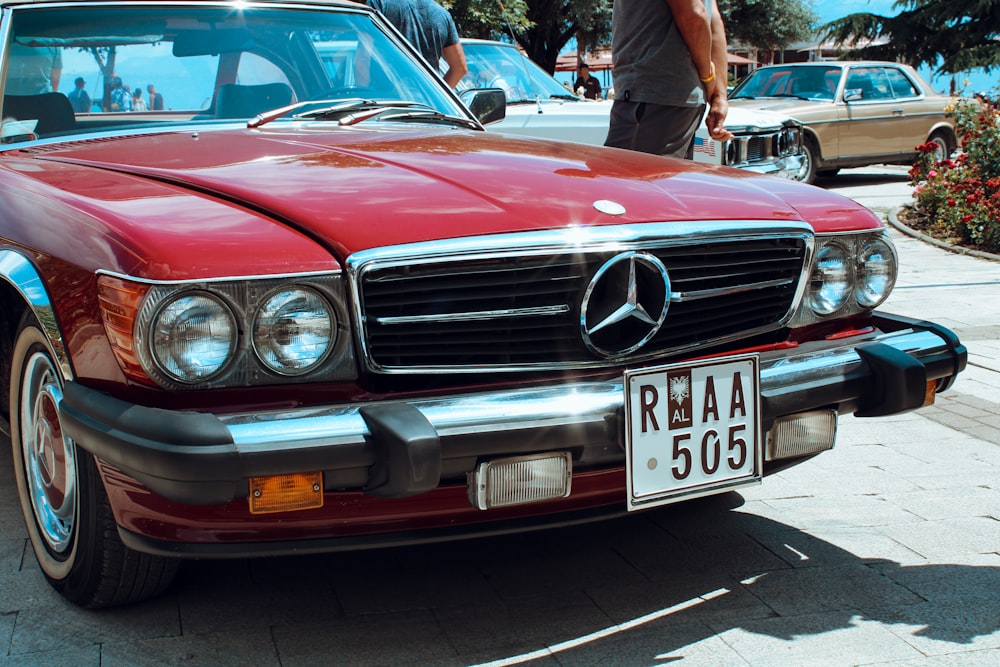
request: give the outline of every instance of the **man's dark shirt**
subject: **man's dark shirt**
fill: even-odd
[[[578,77],[573,88],[575,91],[582,87],[584,88],[584,97],[588,99],[599,99],[601,95],[601,87],[599,81],[590,74],[586,80],[581,76]]]

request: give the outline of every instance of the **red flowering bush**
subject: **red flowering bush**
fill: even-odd
[[[960,100],[954,103],[948,114],[955,119],[961,150],[954,156],[938,161],[933,158],[934,143],[919,145],[920,156],[909,172],[910,182],[915,186],[913,210],[905,217],[907,224],[937,238],[991,252],[1000,252],[1000,110],[989,100]]]

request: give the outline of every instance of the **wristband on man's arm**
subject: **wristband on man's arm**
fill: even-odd
[[[715,67],[714,62],[710,62],[710,74],[706,77],[700,77],[700,81],[707,84],[713,81],[715,77]]]

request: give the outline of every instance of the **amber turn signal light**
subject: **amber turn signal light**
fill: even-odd
[[[258,514],[319,508],[323,506],[323,485],[321,472],[311,472],[251,478],[249,484],[249,506],[252,514]]]
[[[922,407],[926,407],[935,404],[935,397],[937,386],[937,380],[930,380],[926,382],[924,401]]]

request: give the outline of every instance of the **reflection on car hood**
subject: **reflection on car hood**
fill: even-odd
[[[834,104],[832,100],[826,100],[808,101],[797,98],[783,98],[764,97],[752,99],[746,98],[729,99],[729,114],[726,125],[729,126],[729,119],[738,113],[754,113],[758,112],[771,113],[779,113],[786,117],[798,117],[799,112],[827,109],[832,111]]]
[[[320,241],[341,257],[371,247],[457,236],[633,222],[727,219],[790,221],[807,218],[816,226],[870,226],[880,224],[870,212],[842,197],[812,187],[742,172],[631,152],[457,130],[441,131],[390,125],[369,129],[301,131],[272,125],[262,131],[227,130],[82,141],[33,149],[39,164],[37,179],[46,181],[77,198],[88,197],[88,181],[97,182],[94,167],[142,176],[174,192],[177,187],[205,193],[266,214]],[[607,199],[622,204],[626,213],[616,216],[597,211],[593,202]],[[135,205],[135,225],[142,225],[142,205]],[[212,235],[212,217],[206,213],[205,236]],[[73,178],[66,177],[67,162],[75,164]],[[122,187],[122,197],[129,197],[130,188]],[[112,178],[105,170],[99,179]]]
[[[786,113],[775,113],[781,109],[757,109],[730,105],[724,126],[734,132],[740,132],[742,128],[777,129],[786,121],[790,120],[791,116]]]

